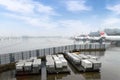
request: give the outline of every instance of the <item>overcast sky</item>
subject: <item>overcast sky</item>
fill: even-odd
[[[84,33],[88,33],[92,31],[103,30],[101,29],[108,28],[119,28],[120,26],[120,0],[0,0],[0,36],[19,36],[23,35],[40,36],[70,36]]]

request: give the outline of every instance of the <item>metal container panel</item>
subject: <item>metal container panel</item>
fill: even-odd
[[[30,50],[30,54],[31,56],[29,57],[36,57],[37,55],[37,50],[32,50],[31,52]]]
[[[29,59],[30,57],[30,55],[29,51],[25,51],[24,53],[23,51],[23,60]]]
[[[43,56],[42,55],[41,49],[37,50],[39,51],[39,57]]]
[[[92,67],[94,70],[102,68],[101,67],[101,62],[96,60],[91,59],[87,59],[91,62],[92,62]]]
[[[14,58],[15,62],[20,61],[18,60],[22,60],[22,52],[16,52],[18,53],[14,53]]]
[[[50,55],[54,54],[53,48],[50,48]]]
[[[45,51],[45,55],[49,55],[50,53],[50,48],[46,48]]]
[[[80,45],[78,43],[76,46],[76,50],[80,50]]]
[[[55,47],[55,54],[57,54],[59,52],[58,47]]]
[[[63,53],[63,49],[62,48],[64,47],[60,46],[59,48],[59,52],[62,53]]]
[[[6,64],[5,57],[5,55],[3,53],[0,57],[1,57],[0,60],[1,58],[1,63],[2,65]]]
[[[41,49],[41,57],[45,56],[45,49]]]
[[[96,49],[96,48],[95,44],[91,44],[91,49]]]

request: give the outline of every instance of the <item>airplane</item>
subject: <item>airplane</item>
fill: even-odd
[[[81,36],[76,36],[75,35],[74,40],[79,41],[83,41],[84,42],[88,41],[89,37],[88,35],[79,35]]]
[[[87,41],[94,42],[98,42],[102,43],[103,42],[103,38],[102,40],[101,36],[97,37],[92,37],[88,35],[83,35],[85,36],[77,36],[73,38],[77,41],[81,41],[86,42]]]
[[[101,37],[106,40],[111,41],[120,41],[120,36],[117,36],[113,35],[115,36],[111,35],[113,36],[109,36],[104,32],[100,32]]]

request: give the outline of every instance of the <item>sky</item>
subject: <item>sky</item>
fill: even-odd
[[[105,28],[120,28],[120,0],[0,0],[0,36],[71,36],[81,34],[86,34],[93,31],[103,30]]]

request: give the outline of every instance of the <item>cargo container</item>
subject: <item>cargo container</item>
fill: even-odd
[[[72,55],[71,53],[67,52],[68,53],[64,53],[66,54],[69,59],[70,57],[70,61],[71,60],[76,64],[80,64],[80,59]]]
[[[33,67],[39,67],[40,69],[41,63],[41,59],[34,59],[33,63]]]
[[[76,45],[76,50],[79,51],[80,49],[80,45]]]
[[[63,68],[64,67],[67,67],[67,61],[62,54],[58,54],[57,56],[58,56],[62,63]]]
[[[81,62],[81,66],[85,69],[91,69],[92,67],[92,62],[91,62],[87,60],[82,60]]]
[[[28,60],[32,62],[38,58],[36,57],[32,57]]]
[[[56,69],[62,68],[62,63],[60,59],[55,55],[52,55],[52,57],[53,57]]]
[[[16,71],[24,71],[23,67],[24,65],[24,61],[23,63],[21,62],[22,63],[17,63],[16,66]]]
[[[72,55],[80,59],[81,62],[82,58],[82,57],[74,53],[71,53]]]
[[[83,54],[79,54],[79,56],[83,59],[89,59],[89,57]]]
[[[45,53],[44,49],[40,49],[39,52],[39,57],[42,57],[46,54]]]
[[[53,54],[54,54],[53,48],[50,48],[50,55]]]
[[[33,72],[38,73],[40,72],[41,66],[41,59],[34,59],[33,63],[32,64],[33,68]]]
[[[99,70],[101,67],[101,62],[96,60],[91,59],[87,59],[92,63],[92,68],[95,70]]]
[[[10,62],[10,55],[8,54],[1,54],[0,58],[0,62],[2,65],[7,64],[11,63]]]
[[[60,58],[64,58],[63,54],[58,54],[57,56]]]
[[[49,55],[50,53],[50,48],[46,48],[45,51],[45,55]]]
[[[31,71],[32,69],[32,62],[25,62],[24,66],[24,70],[27,71]]]
[[[89,58],[90,59],[98,60],[98,57],[90,55],[87,55]]]
[[[65,67],[67,67],[67,60],[64,58],[60,58],[61,62],[62,62],[62,66]]]
[[[30,51],[30,57],[36,57],[37,55],[37,50],[34,50]]]
[[[54,61],[51,55],[47,55],[46,58],[46,66],[48,70],[51,69],[55,69],[55,66]]]
[[[23,60],[26,60],[30,58],[30,52],[28,51],[24,51],[23,54]]]
[[[23,56],[22,57],[22,52],[16,52],[18,53],[14,53],[14,58],[15,62],[20,61],[18,60],[22,60]]]

